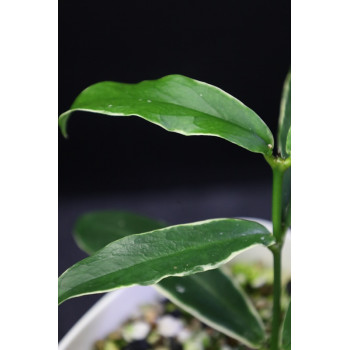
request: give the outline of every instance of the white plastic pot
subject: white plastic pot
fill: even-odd
[[[153,287],[134,286],[129,288],[121,289],[107,294],[98,301],[70,330],[59,343],[58,350],[92,350],[95,342],[100,339],[104,339],[108,334],[114,331],[133,315],[137,314],[139,307],[145,304],[156,303],[163,298]],[[272,255],[269,250],[262,246],[257,246],[242,253],[235,258],[233,262],[259,262],[266,266],[272,266],[273,262]],[[282,279],[290,278],[291,272],[291,266],[290,262],[291,254],[291,250],[290,233],[288,232],[283,250],[282,271]],[[270,230],[272,225],[269,221],[259,219],[247,218],[248,219],[260,222]]]

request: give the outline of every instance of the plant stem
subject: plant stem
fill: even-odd
[[[281,306],[280,302],[281,294],[281,249],[277,249],[273,251],[274,267],[274,273],[273,296],[273,316],[272,325],[271,346],[271,350],[278,350],[280,343],[280,336],[281,314]]]
[[[273,234],[276,240],[277,245],[281,245],[282,231],[282,192],[284,169],[280,169],[278,166],[273,169],[273,183],[272,206],[272,216],[273,230]]]
[[[281,308],[281,251],[283,243],[282,240],[282,196],[283,176],[285,169],[278,166],[272,166],[273,174],[273,183],[272,208],[273,234],[276,240],[276,244],[270,248],[273,254],[274,281],[273,290],[273,310],[272,331],[270,347],[271,350],[278,350],[280,345]]]

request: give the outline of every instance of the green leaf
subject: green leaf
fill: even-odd
[[[74,228],[74,237],[79,247],[90,255],[94,253],[108,244],[118,239],[131,235],[150,231],[166,227],[165,223],[147,218],[143,216],[123,211],[102,211],[100,212],[94,212],[85,214],[78,219]]]
[[[157,230],[125,237],[111,243],[93,255],[75,264],[59,277],[59,289],[58,296],[59,304],[70,298],[87,294],[101,293],[119,288],[137,284],[142,285],[154,284],[166,277],[173,276],[184,276],[216,268],[230,260],[242,251],[257,244],[268,246],[274,243],[274,238],[265,227],[255,222],[237,219],[215,219],[195,223],[173,226]]]
[[[163,280],[156,287],[173,302],[208,325],[227,335],[240,341],[246,345],[256,348],[265,339],[265,334],[261,320],[254,307],[236,282],[232,279],[226,276],[220,269],[216,269],[184,277],[170,277]]]
[[[288,134],[291,126],[291,73],[289,72],[285,80],[283,88],[280,110],[279,122],[278,133],[277,144],[278,142],[278,151],[282,157],[287,158],[288,154],[286,147]]]
[[[284,322],[283,326],[282,335],[282,349],[285,350],[291,350],[291,302],[286,313]]]
[[[238,340],[251,347],[257,347],[263,340],[265,336],[261,320],[250,301],[234,280],[228,277],[218,269],[183,277],[169,277],[162,280],[156,285],[158,290],[177,305],[196,317],[203,322],[223,333]],[[82,249],[91,254],[102,248],[116,239],[151,229],[157,229],[163,223],[137,215],[125,212],[113,211],[84,214],[75,225],[75,237]]]
[[[290,128],[287,135],[286,146],[286,151],[288,154],[289,156],[291,153],[291,128]]]
[[[167,130],[185,135],[207,135],[216,136],[227,140],[251,151],[271,156],[274,143],[272,133],[258,115],[238,100],[217,87],[179,75],[169,75],[157,80],[141,82],[137,84],[126,84],[114,82],[101,82],[87,88],[78,96],[69,110],[60,116],[59,122],[63,135],[67,137],[67,121],[71,113],[75,111],[85,111],[114,116],[127,116],[136,115],[162,127]]]

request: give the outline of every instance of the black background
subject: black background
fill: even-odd
[[[59,1],[59,114],[69,108],[77,94],[92,83],[105,80],[133,83],[148,79],[156,79],[165,75],[178,73],[218,86],[239,99],[255,111],[268,125],[274,134],[276,130],[282,84],[290,65],[290,2],[285,0],[275,1],[148,1],[66,1]],[[84,113],[76,113],[71,119],[68,127],[70,137],[68,141],[59,136],[59,194],[128,192],[168,188],[191,188],[221,184],[267,181],[271,173],[261,155],[251,153],[221,139],[212,137],[187,137],[168,132],[136,117],[126,118],[114,118]]]
[[[239,99],[261,116],[275,135],[277,125],[282,84],[290,66],[290,0],[268,1],[255,0],[205,1],[82,1],[60,0],[59,5],[59,114],[68,109],[76,96],[86,87],[99,81],[112,80],[132,84],[147,79],[156,79],[169,74],[182,74],[218,86]],[[130,210],[175,224],[217,217],[244,216],[270,218],[271,171],[261,155],[252,153],[221,139],[213,137],[187,137],[168,132],[137,117],[123,118],[101,116],[96,114],[76,113],[70,120],[68,127],[70,137],[67,141],[59,134],[59,274],[86,255],[76,245],[70,233],[77,218],[86,211],[107,209]],[[71,299],[59,307],[59,340],[101,295]]]

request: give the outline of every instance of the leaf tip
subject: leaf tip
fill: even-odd
[[[70,138],[68,137],[67,128],[67,124],[68,118],[71,112],[69,110],[68,112],[62,113],[59,117],[58,122],[60,130],[64,138],[66,139]]]

